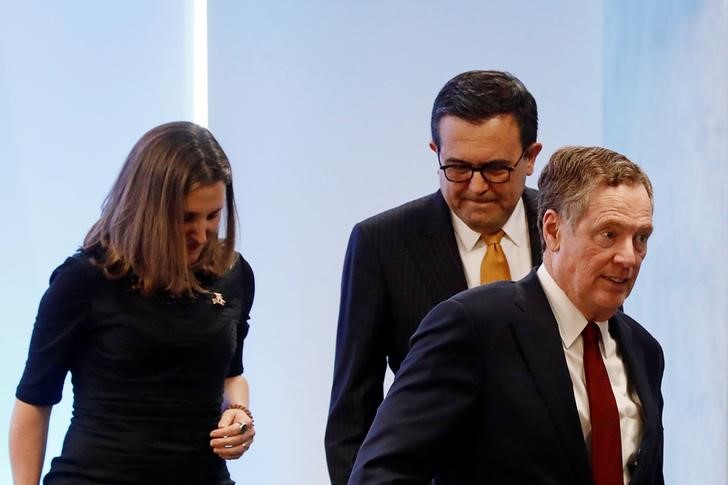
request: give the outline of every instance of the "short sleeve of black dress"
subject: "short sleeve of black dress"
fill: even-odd
[[[25,370],[15,396],[28,404],[46,406],[60,402],[65,377],[83,339],[85,324],[89,312],[94,284],[89,278],[91,275],[81,259],[76,257],[68,257],[64,263],[54,270],[50,278],[50,285],[41,300],[33,331]]]

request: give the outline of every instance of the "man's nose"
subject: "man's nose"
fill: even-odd
[[[469,188],[472,192],[477,193],[481,193],[487,191],[489,188],[489,184],[487,180],[483,176],[482,172],[474,171],[471,179],[469,183]]]
[[[618,245],[614,260],[616,262],[625,266],[633,266],[637,263],[638,256],[631,238],[624,238],[623,242]]]

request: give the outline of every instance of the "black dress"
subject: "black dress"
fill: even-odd
[[[239,254],[234,267],[221,277],[203,281],[204,286],[212,292],[195,298],[145,297],[134,289],[131,279],[109,280],[81,252],[63,262],[51,275],[51,284],[41,301],[30,345],[28,361],[16,394],[17,398],[29,404],[48,406],[60,402],[66,372],[71,371],[74,397],[72,419],[59,457],[54,458],[43,484],[177,484],[214,485],[232,484],[225,462],[211,451],[209,434],[219,421],[225,378],[242,374],[242,352],[254,290],[253,274],[247,262]]]

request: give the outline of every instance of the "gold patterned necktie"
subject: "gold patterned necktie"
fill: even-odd
[[[482,234],[481,238],[486,245],[486,252],[481,263],[480,276],[481,274],[481,284],[502,280],[511,280],[510,272],[507,260],[501,246],[500,242],[505,234],[502,229],[492,234]]]

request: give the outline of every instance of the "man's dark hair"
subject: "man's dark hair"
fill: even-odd
[[[526,148],[536,141],[538,124],[537,107],[535,99],[519,79],[507,72],[495,71],[469,71],[456,76],[446,83],[437,95],[432,109],[431,124],[432,140],[439,149],[440,143],[439,122],[445,116],[454,116],[472,123],[480,123],[500,114],[513,114],[520,128],[520,139],[522,148]]]

